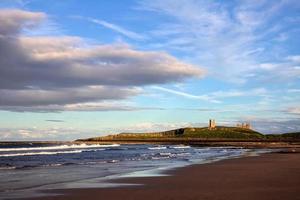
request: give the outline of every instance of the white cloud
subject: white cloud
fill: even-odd
[[[23,141],[37,141],[42,140],[40,141],[50,140],[54,141],[55,140],[61,140],[59,141],[66,140],[72,140],[77,139],[85,135],[86,133],[87,137],[91,136],[94,131],[95,133],[95,130],[82,130],[76,129],[71,127],[67,128],[54,127],[50,128],[41,128],[33,127],[31,128],[10,128],[8,129],[4,128],[0,128],[0,140],[3,141],[16,141],[14,140]]]
[[[200,95],[196,95],[188,93],[181,91],[171,89],[159,86],[153,86],[150,88],[154,89],[173,94],[186,98],[207,101],[213,103],[222,103],[221,99],[236,97],[240,97],[257,96],[266,98],[267,97],[269,92],[264,88],[257,88],[246,90],[236,90],[222,91],[218,91],[210,93]]]
[[[31,12],[23,11],[15,9],[3,9],[1,10],[0,11],[0,25],[1,23],[0,30],[0,36],[14,36],[19,33],[22,29],[27,28],[32,28],[36,26],[43,20],[46,18],[46,14],[39,12],[34,12],[36,13]]]
[[[199,126],[199,124],[185,122],[179,123],[161,123],[145,122],[141,122],[143,123],[138,123],[133,125],[124,127],[120,127],[115,130],[118,132],[131,132],[136,133],[151,132],[155,132],[171,130],[179,128],[189,127],[194,126]]]
[[[286,59],[293,62],[298,63],[300,63],[300,55],[294,55],[292,56],[288,56]]]
[[[72,18],[79,19],[87,20],[88,21],[112,30],[125,36],[131,39],[138,40],[143,40],[147,39],[147,37],[143,35],[126,29],[118,25],[108,22],[104,20],[92,18],[86,17],[77,16],[73,16]]]
[[[295,114],[300,115],[300,107],[291,107],[287,109],[286,112],[290,114]]]
[[[136,95],[142,91],[138,88],[124,88],[120,87],[100,86],[85,86],[87,87],[70,88],[64,89],[47,90],[35,89],[13,90],[0,89],[0,106],[30,106],[53,105],[63,105],[67,104],[74,103],[90,102],[99,100],[120,99],[124,99],[128,97]]]
[[[280,65],[276,63],[262,63],[259,65],[261,69],[266,70],[273,70],[279,67]]]
[[[36,26],[41,23],[46,16],[45,14],[19,10],[0,10],[0,100],[0,106],[4,109],[6,105],[10,110],[15,105],[19,110],[21,106],[30,107],[39,106],[39,109],[46,106],[54,107],[58,108],[62,105],[97,102],[110,99],[117,100],[131,97],[140,93],[138,87],[146,85],[175,82],[180,82],[187,78],[196,77],[201,77],[204,71],[192,65],[180,61],[167,53],[154,51],[142,51],[136,50],[125,44],[91,45],[80,37],[60,36],[24,36],[20,34],[23,29]]]
[[[253,119],[255,120],[250,120],[251,123],[254,128],[262,133],[267,134],[274,134],[292,132],[299,132],[300,128],[300,120],[298,119],[286,119],[282,120],[264,119]]]
[[[300,89],[294,89],[296,88],[292,89],[288,89],[287,92],[292,93],[296,93],[300,92]]]
[[[184,92],[178,91],[179,90],[174,90],[158,86],[155,86],[151,87],[151,88],[165,92],[173,94],[187,98],[198,100],[202,100],[207,101],[214,103],[220,103],[220,101],[218,101],[206,95],[195,95]]]
[[[163,108],[157,107],[152,107],[138,106],[128,102],[119,100],[117,101],[109,100],[111,101],[103,101],[103,100],[99,102],[92,102],[76,103],[60,104],[62,105],[57,104],[43,105],[17,105],[9,106],[11,105],[0,106],[1,111],[2,110],[18,112],[41,112],[39,113],[48,112],[52,112],[73,111],[131,111],[152,110],[164,110]]]
[[[221,1],[201,0],[197,1],[193,0],[179,1],[181,0],[167,0],[163,1],[155,0],[145,0],[140,3],[139,9],[157,13],[168,17],[166,21],[160,24],[157,29],[152,31],[153,37],[159,39],[159,43],[155,43],[150,47],[157,48],[166,48],[171,51],[179,51],[185,55],[185,59],[195,63],[200,63],[208,69],[210,75],[219,79],[240,84],[256,78],[255,74],[259,73],[262,67],[270,71],[264,73],[264,77],[268,78],[273,76],[274,69],[277,75],[278,74],[273,66],[262,64],[270,61],[279,60],[276,56],[280,56],[283,50],[278,48],[273,40],[280,34],[285,34],[285,38],[289,38],[288,31],[295,29],[297,23],[287,20],[289,17],[293,16],[293,12],[287,12],[288,8],[295,7],[296,1],[238,1],[233,4]],[[290,64],[288,68],[293,68]],[[290,78],[290,73],[286,75]],[[286,15],[281,16],[282,12]]]

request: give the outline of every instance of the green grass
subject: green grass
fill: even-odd
[[[266,138],[269,139],[300,139],[300,132],[293,132],[295,133],[291,133],[277,134],[270,134],[266,135]]]
[[[257,132],[250,129],[247,129],[235,127],[216,127],[215,129],[211,130],[207,128],[186,128],[182,136],[185,137],[205,138],[220,138],[220,139],[224,138],[243,139],[256,139],[263,138],[262,134]]]
[[[182,128],[163,132],[143,133],[123,133],[101,137],[97,137],[86,139],[89,141],[94,141],[106,139],[112,140],[115,139],[142,139],[165,138],[192,138],[215,139],[261,139],[266,137],[262,134],[250,129],[241,128],[237,127],[225,127],[219,126],[211,130],[206,127],[202,128]]]

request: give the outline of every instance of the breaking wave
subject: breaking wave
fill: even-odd
[[[31,147],[23,148],[25,147],[17,148],[0,148],[0,152],[17,151],[28,151],[45,150],[54,150],[71,149],[77,149],[94,148],[98,148],[113,147],[117,147],[121,145],[117,144],[105,145],[96,144],[92,145],[84,144],[74,144],[70,145],[64,145],[54,146],[36,147]],[[53,153],[52,151],[51,153]]]
[[[48,155],[65,154],[80,153],[84,151],[82,150],[75,150],[73,151],[63,151],[47,152],[30,152],[22,153],[8,154],[4,154],[0,155],[0,157],[7,157],[24,156],[41,155]]]
[[[167,149],[167,147],[163,146],[159,146],[155,147],[150,147],[147,149],[152,150],[156,150]]]
[[[183,149],[192,148],[189,146],[181,145],[177,145],[179,146],[175,146],[171,148],[178,149]]]

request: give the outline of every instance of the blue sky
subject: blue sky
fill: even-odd
[[[110,1],[50,0],[1,0],[0,6],[0,140],[67,140],[128,131],[156,131],[188,126],[205,126],[209,118],[215,118],[218,123],[224,125],[234,125],[239,122],[250,122],[256,130],[266,133],[300,131],[300,3],[296,0],[280,0],[276,1],[258,0],[215,1],[211,0],[139,0]]]

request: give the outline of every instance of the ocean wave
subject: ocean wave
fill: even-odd
[[[109,163],[116,163],[120,161],[121,160],[110,160],[105,162]]]
[[[7,170],[16,169],[16,167],[14,166],[7,166],[1,167],[0,165],[0,170]]]
[[[189,153],[178,153],[180,154],[176,154],[176,156],[189,156],[191,154]]]
[[[74,150],[72,151],[63,151],[47,152],[30,152],[22,153],[6,154],[0,154],[0,157],[9,157],[24,156],[41,155],[48,155],[65,154],[69,154],[80,153],[84,151],[82,150]]]
[[[176,146],[174,146],[170,148],[179,149],[183,149],[192,148],[190,146],[180,145]]]
[[[155,156],[150,158],[153,160],[160,160],[164,159],[162,160],[169,159],[171,158],[168,156],[164,156],[160,157],[159,155],[159,157]]]
[[[169,152],[164,152],[166,153],[159,153],[159,155],[164,156],[171,156],[173,154]]]
[[[158,150],[167,149],[167,147],[163,146],[160,146],[156,147],[150,147],[147,149],[152,150]]]
[[[17,148],[0,148],[0,152],[15,151],[28,151],[45,150],[52,150],[69,149],[76,149],[93,148],[98,148],[113,147],[117,147],[121,145],[117,144],[105,145],[96,144],[92,145],[84,144],[74,144],[70,145],[65,145],[53,146],[37,147],[33,147],[23,148],[25,147]]]
[[[57,167],[65,165],[62,163],[51,163],[53,164],[48,164],[42,166],[44,167]]]

